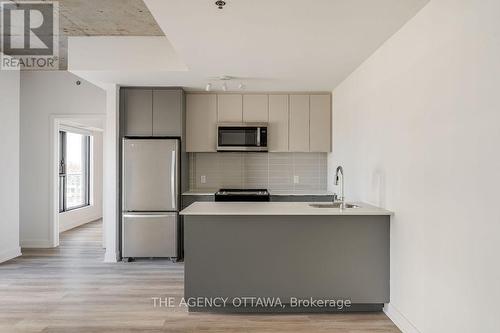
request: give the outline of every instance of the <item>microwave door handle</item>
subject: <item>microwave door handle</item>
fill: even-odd
[[[257,146],[260,147],[261,143],[261,129],[259,126],[257,129]]]

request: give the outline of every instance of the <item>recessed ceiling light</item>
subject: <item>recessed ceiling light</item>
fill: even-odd
[[[215,3],[215,4],[219,9],[223,9],[226,4],[226,2],[222,0],[217,0]]]

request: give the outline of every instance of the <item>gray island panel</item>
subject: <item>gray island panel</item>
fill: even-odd
[[[349,299],[353,304],[378,305],[389,302],[389,235],[390,215],[360,216],[339,215],[299,216],[259,215],[239,216],[223,215],[185,215],[185,297],[226,297],[230,299],[242,297],[279,297],[285,304],[292,297],[303,299]]]

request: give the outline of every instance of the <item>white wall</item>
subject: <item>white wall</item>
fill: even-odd
[[[59,214],[59,231],[62,232],[95,220],[102,218],[102,190],[103,150],[102,132],[98,131],[92,131],[92,152],[91,161],[92,165],[91,170],[91,192],[90,205],[86,207],[65,212]]]
[[[118,197],[119,175],[117,171],[119,164],[119,130],[118,126],[119,122],[119,87],[116,85],[106,85],[106,126],[104,134],[104,143],[103,147],[104,151],[103,176],[103,220],[104,224],[103,233],[105,247],[106,249],[104,262],[117,262],[120,256],[118,224],[119,222],[119,213],[118,209],[119,205]]]
[[[495,332],[499,331],[498,301],[500,297],[500,211],[498,207],[500,183],[500,19],[500,0],[431,0],[429,4],[340,85],[334,90],[334,151],[330,158],[330,172],[339,163],[344,165],[346,172],[346,191],[348,198],[370,202],[395,211],[391,226],[391,302],[387,312],[407,332]]]
[[[0,178],[0,263],[18,256],[21,254],[19,244],[19,123],[20,113],[19,105],[20,75],[18,70],[14,71],[8,71],[0,70]]]
[[[21,207],[20,214],[21,246],[26,247],[51,247],[51,229],[54,223],[50,219],[50,212],[52,208],[50,194],[52,161],[50,157],[51,120],[55,115],[88,114],[105,114],[106,98],[104,91],[66,71],[59,71],[55,72],[21,72],[21,140],[20,197]],[[76,80],[81,80],[81,85],[75,85]]]

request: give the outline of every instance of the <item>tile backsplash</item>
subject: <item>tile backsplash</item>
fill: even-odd
[[[190,153],[190,189],[201,189],[208,188],[212,189],[225,188],[266,188],[272,191],[327,190],[327,153]]]

